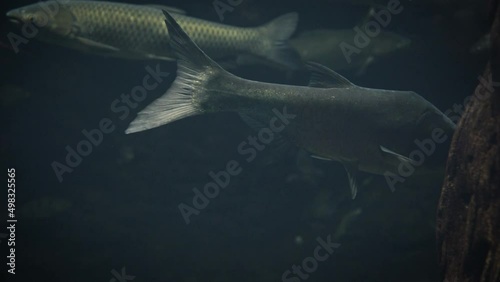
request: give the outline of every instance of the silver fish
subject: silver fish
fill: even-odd
[[[175,56],[169,46],[169,40],[168,31],[164,24],[163,15],[159,7],[168,10],[196,43],[208,54],[214,58],[221,59],[232,58],[238,61],[247,61],[253,58],[263,58],[279,66],[295,68],[300,62],[300,58],[287,43],[288,38],[294,33],[298,20],[298,14],[290,13],[277,18],[269,23],[259,27],[247,28],[237,27],[221,24],[186,16],[182,10],[166,6],[150,5],[138,5],[101,1],[46,1],[12,10],[7,13],[7,17],[20,24],[34,24],[40,31],[36,38],[51,43],[61,45],[83,51],[109,56],[133,59],[153,59],[174,60]]]
[[[125,133],[133,133],[157,127],[184,118],[195,115],[225,111],[239,113],[251,126],[264,128],[266,124],[272,129],[277,120],[273,113],[283,121],[281,135],[318,158],[341,162],[348,172],[353,199],[357,192],[356,173],[360,171],[383,175],[387,171],[396,171],[401,163],[409,164],[413,161],[407,157],[415,147],[414,141],[418,138],[428,138],[437,127],[450,137],[455,127],[451,120],[425,99],[413,92],[372,89],[357,86],[333,71],[321,65],[314,63],[307,64],[312,73],[309,86],[295,86],[266,83],[247,80],[228,73],[199,49],[196,45],[168,13],[164,11],[171,38],[171,47],[179,55],[177,77],[167,92],[139,113],[135,120],[129,126]],[[283,109],[281,113],[276,109]]]

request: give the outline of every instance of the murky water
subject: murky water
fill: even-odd
[[[300,151],[279,149],[271,142],[249,154],[240,154],[239,145],[258,135],[233,112],[190,117],[149,131],[126,135],[124,131],[140,110],[162,95],[170,86],[176,75],[176,62],[110,58],[41,42],[35,36],[13,45],[11,32],[23,37],[22,31],[3,16],[0,55],[2,71],[0,89],[4,126],[0,137],[3,169],[15,168],[15,275],[2,270],[11,281],[134,281],[379,281],[409,282],[440,281],[435,240],[435,212],[443,177],[442,173],[421,176],[411,173],[401,181],[394,182],[391,190],[385,177],[361,172],[358,176],[358,196],[352,201],[348,178],[341,164],[312,158]],[[323,52],[324,63],[338,72],[357,85],[374,88],[414,91],[452,117],[458,118],[466,96],[473,93],[486,62],[485,54],[472,54],[470,49],[486,31],[484,8],[472,2],[462,1],[457,5],[431,1],[401,1],[389,19],[365,18],[370,7],[363,1],[221,1],[156,2],[184,9],[191,16],[234,26],[258,26],[288,12],[298,12],[299,22],[294,38],[305,35],[309,52]],[[306,86],[309,77],[306,71],[292,72],[258,64],[230,69],[236,75],[253,80]],[[4,229],[0,235],[3,267],[11,260],[10,229]],[[356,27],[364,28],[370,22],[375,23],[366,43],[356,45]],[[149,74],[155,86],[142,93],[136,92]],[[331,43],[334,33],[308,34],[314,30],[337,31],[342,40]],[[7,226],[8,213],[6,186],[3,197],[2,213]],[[395,2],[379,1],[376,11],[387,9]],[[10,10],[33,2],[22,1],[8,4]],[[448,144],[436,144],[436,152],[446,152]],[[410,40],[408,45],[394,48],[402,38]]]

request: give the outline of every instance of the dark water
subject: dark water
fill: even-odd
[[[31,40],[16,54],[10,49],[6,33],[17,30],[3,17],[2,21],[1,84],[3,126],[1,136],[2,169],[15,168],[16,190],[16,224],[15,275],[6,273],[7,238],[1,238],[2,275],[13,281],[353,281],[415,282],[440,281],[435,236],[435,213],[443,175],[409,178],[392,193],[382,176],[361,174],[358,198],[351,200],[347,177],[341,164],[312,159],[298,159],[295,153],[276,154],[271,147],[259,152],[255,160],[247,163],[237,150],[238,144],[256,134],[234,114],[226,113],[193,117],[138,134],[125,135],[124,131],[139,110],[164,93],[175,76],[176,65],[168,62],[126,60],[105,58]],[[340,72],[357,84],[367,87],[415,91],[445,112],[473,92],[486,62],[484,57],[470,54],[469,49],[486,31],[487,19],[483,5],[465,1],[447,6],[446,1],[402,1],[405,10],[393,19],[387,29],[412,39],[412,45],[369,66],[364,75],[356,75],[355,69]],[[298,32],[321,28],[353,28],[366,14],[366,6],[346,1],[243,1],[225,16],[224,24],[248,26],[261,24],[285,12],[296,11],[300,14]],[[231,178],[228,185],[186,224],[178,206],[182,203],[193,205],[194,188],[202,189],[211,179],[209,173],[223,171],[230,160],[240,162],[241,173]],[[112,102],[142,82],[146,66],[157,66],[172,74],[123,118],[111,109]],[[114,127],[72,171],[63,175],[63,182],[59,181],[51,165],[54,161],[64,163],[68,146],[75,150],[84,137],[82,130],[93,131],[107,117]],[[234,71],[240,76],[257,80],[299,84],[308,80],[300,74],[291,82],[283,72],[264,67],[252,66]],[[212,1],[168,1],[168,5],[184,8],[190,15],[219,22]],[[319,245],[318,239],[338,244],[331,254],[321,248],[322,262],[312,258]],[[294,272],[293,265],[301,265],[303,275],[290,274],[287,280],[281,278],[287,270]],[[8,3],[9,10],[32,2]],[[7,205],[2,204],[2,222],[6,221]],[[7,186],[1,200],[7,203]]]

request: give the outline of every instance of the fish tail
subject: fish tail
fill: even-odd
[[[288,41],[295,31],[298,23],[298,13],[291,13],[285,14],[273,20],[260,28],[263,35],[264,40],[261,41],[261,47],[259,50],[260,55],[277,63],[290,68],[295,69],[300,68],[300,55],[293,48]]]
[[[172,17],[166,11],[162,10],[165,16],[165,22],[167,26],[170,38],[170,46],[177,58],[177,74],[176,78],[166,93],[142,110],[125,131],[128,134],[143,131],[157,127],[191,116],[204,113],[200,106],[200,102],[207,91],[206,87],[208,82],[212,79],[220,75],[229,74],[203,52],[189,37]]]

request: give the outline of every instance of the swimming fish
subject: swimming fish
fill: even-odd
[[[326,29],[319,29],[305,32],[290,40],[290,43],[293,47],[300,55],[304,62],[311,61],[320,62],[324,65],[334,70],[358,69],[361,74],[371,63],[394,52],[410,46],[411,40],[392,32],[382,31],[376,36],[370,39],[370,43],[364,48],[360,49],[358,53],[349,54],[348,59],[340,47],[342,42],[352,42],[357,34],[353,29],[342,29],[338,30]]]
[[[251,28],[236,27],[208,21],[186,16],[182,10],[170,7],[154,5],[139,5],[100,1],[46,1],[12,10],[7,13],[7,17],[12,21],[20,24],[33,24],[40,30],[35,38],[51,43],[61,45],[83,51],[109,56],[133,59],[151,59],[174,60],[174,55],[168,44],[169,38],[167,29],[164,24],[162,12],[158,7],[168,10],[195,42],[209,55],[214,58],[241,61],[247,61],[253,58],[263,58],[279,66],[294,68],[299,64],[300,58],[287,43],[288,38],[294,33],[298,20],[298,13],[290,13],[279,17],[265,25]]]
[[[275,136],[276,142],[282,138],[288,140],[317,157],[342,163],[347,171],[353,199],[357,192],[357,172],[362,171],[382,175],[387,171],[396,171],[401,163],[411,164],[408,154],[415,149],[414,139],[431,137],[436,128],[451,137],[455,126],[452,121],[428,101],[414,92],[373,89],[357,86],[335,72],[317,63],[309,63],[308,67],[312,73],[309,86],[297,86],[266,83],[244,79],[231,74],[223,69],[203,52],[189,37],[169,14],[164,11],[171,39],[170,44],[178,59],[177,77],[165,94],[142,110],[129,126],[125,133],[132,133],[147,130],[191,116],[224,111],[239,113],[248,124],[259,129],[259,141],[269,144],[269,136]],[[239,147],[239,152],[244,154],[246,149]]]

